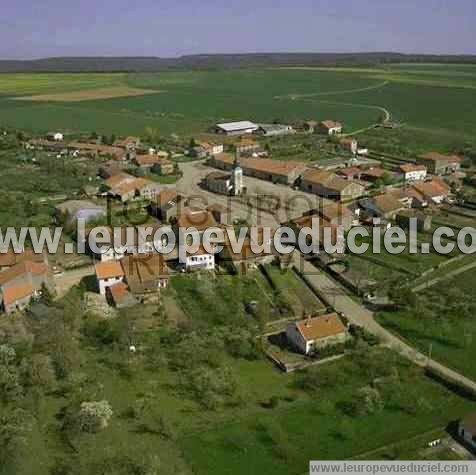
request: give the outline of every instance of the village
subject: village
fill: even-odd
[[[36,316],[45,311],[45,303],[61,299],[77,285],[87,285],[82,305],[85,315],[89,312],[107,320],[122,312],[139,315],[137,326],[144,324],[148,330],[159,328],[166,318],[181,324],[205,311],[199,307],[212,297],[217,307],[233,316],[233,308],[225,309],[227,298],[197,295],[202,287],[218,285],[216,279],[232,279],[255,288],[239,296],[235,310],[254,322],[263,355],[282,372],[289,373],[344,358],[361,340],[370,346],[390,345],[417,365],[442,372],[447,380],[476,393],[476,385],[455,372],[440,366],[376,323],[372,312],[402,308],[409,283],[425,289],[444,279],[447,268],[449,277],[473,264],[470,256],[454,253],[445,258],[435,254],[412,256],[329,254],[322,249],[318,254],[304,255],[297,248],[289,255],[281,255],[275,250],[251,253],[252,236],[248,230],[241,252],[236,253],[226,238],[218,252],[210,252],[201,246],[180,263],[176,247],[163,254],[156,251],[169,246],[164,236],[168,231],[178,237],[179,229],[193,228],[201,237],[207,229],[271,228],[273,233],[282,225],[301,230],[317,217],[323,233],[341,226],[346,234],[356,225],[381,233],[396,225],[408,230],[411,217],[417,219],[419,244],[426,243],[436,226],[447,224],[459,230],[476,217],[476,207],[467,202],[464,189],[472,184],[472,170],[463,156],[432,151],[413,157],[390,156],[368,148],[356,135],[346,134],[344,124],[330,119],[292,124],[256,124],[248,120],[216,124],[200,136],[178,143],[159,145],[148,137],[69,137],[68,133],[54,132],[21,141],[21,167],[42,167],[42,156],[58,163],[85,163],[90,174],[86,185],[78,189],[64,190],[64,196],[44,198],[54,210],[49,226],[62,226],[69,242],[75,242],[78,220],[86,222],[86,237],[94,229],[121,229],[120,246],[100,239],[83,255],[38,255],[26,246],[21,254],[7,248],[0,255],[0,294],[2,310],[9,319],[19,314]],[[326,157],[305,161],[273,157],[273,148],[298,137],[315,139]],[[144,345],[140,331],[132,331],[125,351],[136,354]],[[145,243],[139,244],[139,234],[146,228],[154,230]],[[383,135],[391,122],[376,125]],[[461,432],[467,439],[469,429],[461,422]],[[131,229],[134,235],[128,240],[126,235]],[[262,246],[266,233],[259,234]]]

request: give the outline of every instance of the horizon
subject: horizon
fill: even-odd
[[[0,57],[4,60],[27,60],[69,57],[139,57],[172,58],[194,55],[235,54],[309,53],[348,54],[366,53],[374,51],[399,52],[403,54],[456,55],[476,55],[476,35],[472,26],[476,17],[473,1],[461,0],[450,5],[442,0],[431,0],[421,5],[405,0],[399,2],[363,0],[357,5],[349,0],[345,0],[337,6],[327,0],[299,0],[293,4],[264,0],[258,4],[249,0],[232,1],[223,6],[214,0],[203,2],[190,0],[187,5],[148,0],[132,6],[124,0],[106,0],[100,4],[87,0],[80,4],[70,4],[56,0],[48,0],[37,6],[29,0],[7,0],[3,13],[2,28],[0,32]]]

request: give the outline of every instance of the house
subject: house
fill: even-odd
[[[193,228],[200,236],[208,229],[214,229],[218,230],[220,229],[211,212],[207,210],[190,208],[182,210],[177,219],[177,223],[176,227],[184,230]]]
[[[176,218],[178,211],[178,205],[182,200],[182,196],[178,194],[175,189],[166,189],[162,189],[156,196],[156,198],[150,205],[150,213],[161,221],[169,223],[171,219]]]
[[[56,141],[54,142],[59,142],[64,140],[64,136],[62,133],[58,132],[51,132],[46,135],[47,140]]]
[[[26,261],[30,261],[38,263],[46,262],[44,254],[36,254],[33,250],[29,249],[24,249],[18,253],[10,246],[9,248],[1,251],[0,254],[0,272],[1,272],[9,268]]]
[[[249,176],[278,184],[292,185],[306,168],[305,164],[301,162],[293,161],[278,160],[254,158],[240,158],[240,166],[244,175]],[[214,167],[224,170],[229,171],[233,169],[235,158],[229,154],[224,153],[211,158],[209,164]]]
[[[361,172],[361,179],[367,181],[371,183],[374,183],[385,178],[385,177],[390,175],[388,171],[382,168],[378,167],[369,167],[371,168],[363,169]]]
[[[30,302],[32,298],[40,296],[42,287],[45,286],[50,290],[54,290],[54,286],[46,259],[41,262],[37,262],[29,260],[25,260],[14,265],[0,273],[0,303],[3,310],[8,314],[18,310],[24,309]]]
[[[204,147],[200,145],[197,145],[189,149],[189,156],[193,158],[202,159],[203,159],[209,156],[208,152]]]
[[[107,156],[111,157],[115,160],[125,160],[126,156],[126,152],[122,148],[118,147],[99,144],[94,143],[80,142],[69,142],[66,146],[68,150],[74,153],[77,151],[79,154],[94,157],[92,158]]]
[[[133,163],[141,169],[147,171],[151,171],[158,174],[163,175],[168,175],[174,173],[174,164],[170,161],[157,155],[145,154],[147,155],[137,155],[132,159]]]
[[[352,227],[353,219],[353,214],[351,210],[346,206],[340,203],[332,203],[325,206],[318,210],[318,215],[326,221],[333,225],[338,225],[343,227],[344,231],[348,231]]]
[[[432,180],[426,181],[421,181],[413,183],[411,187],[414,192],[414,198],[420,202],[423,207],[426,203],[440,205],[448,199],[450,192],[450,188],[444,181],[439,178],[433,178]]]
[[[362,172],[360,168],[356,167],[345,167],[347,168],[337,169],[336,174],[345,179],[350,180],[360,180]]]
[[[444,155],[437,152],[431,152],[420,156],[417,160],[417,164],[423,165],[427,168],[428,172],[434,175],[442,175],[451,174],[456,172],[460,170],[461,166],[462,158],[456,155]]]
[[[262,147],[260,143],[255,140],[255,138],[249,137],[240,137],[240,139],[233,143],[236,152],[243,156],[255,157],[263,151]]]
[[[336,121],[330,120],[324,120],[319,123],[319,132],[322,134],[331,136],[332,135],[336,135],[342,133],[343,127],[341,123]]]
[[[142,178],[135,177],[129,174],[121,172],[108,178],[105,182],[105,184],[108,188],[107,194],[113,197],[120,199],[120,201],[125,202],[140,198],[153,201],[160,190],[161,185],[155,182]]]
[[[120,261],[124,274],[124,279],[133,295],[137,297],[156,292],[167,287],[169,278],[168,268],[165,262],[163,255],[159,254],[126,256]]]
[[[205,152],[207,156],[216,155],[224,152],[224,145],[222,144],[217,143],[213,142],[198,142],[198,146],[202,148]]]
[[[107,179],[114,175],[122,173],[126,169],[127,169],[129,165],[127,162],[123,161],[112,160],[108,160],[100,165],[98,170],[98,174],[102,179]]]
[[[95,220],[106,216],[106,209],[103,207],[91,201],[83,200],[69,200],[59,204],[55,208],[55,218],[59,223],[63,223],[67,225],[76,224],[79,219],[82,219],[85,223],[89,221]]]
[[[367,213],[371,217],[377,217],[387,219],[387,220],[394,219],[397,213],[405,209],[405,205],[393,196],[387,193],[370,198],[360,200],[360,205]]]
[[[424,180],[427,175],[427,170],[426,166],[422,165],[418,165],[410,163],[399,165],[399,171],[401,175],[405,181],[415,181]]]
[[[239,121],[235,122],[216,124],[215,128],[215,132],[221,134],[230,136],[239,135],[250,134],[258,129],[258,125],[252,122],[248,121]]]
[[[259,265],[269,264],[273,262],[276,256],[273,252],[272,239],[274,233],[273,230],[270,235],[271,239],[270,253],[264,248],[259,250],[259,252],[253,252],[253,241],[251,235],[247,235],[240,250],[237,252],[234,250],[228,235],[226,234],[223,248],[219,255],[220,260],[226,265],[232,268],[234,272],[242,273],[246,273],[247,270],[256,268]],[[263,241],[263,233],[261,227],[258,231],[258,240],[254,243],[260,247],[266,245]]]
[[[461,439],[469,445],[472,449],[476,449],[476,412],[474,412],[469,414],[461,420],[458,425],[458,434]]]
[[[204,180],[204,184],[207,189],[215,193],[224,194],[228,194],[232,188],[232,179],[230,174],[224,172],[218,171],[215,171],[208,173]]]
[[[417,227],[418,230],[427,232],[431,230],[432,226],[432,215],[416,210],[402,210],[396,215],[396,219],[397,225],[404,229],[409,229],[410,225],[410,219],[416,219]]]
[[[97,281],[99,292],[102,295],[106,295],[106,289],[114,285],[123,281],[124,277],[124,272],[120,262],[118,261],[109,261],[107,262],[99,262],[95,264],[95,269]]]
[[[259,124],[259,126],[255,133],[262,136],[267,137],[287,135],[293,133],[293,129],[291,125],[275,124]]]
[[[215,269],[215,253],[210,253],[202,247],[204,246],[200,246],[195,252],[189,251],[187,252],[186,257],[185,268],[187,272],[191,272],[201,270],[207,270],[207,271]]]
[[[323,197],[339,201],[349,201],[363,196],[365,192],[365,187],[357,182],[347,180],[340,177],[333,173],[322,170],[314,169],[310,169],[303,173],[301,185],[302,190],[307,192],[316,194]]]
[[[348,337],[347,331],[345,326],[336,313],[325,315],[311,318],[307,318],[296,322],[289,323],[286,330],[286,336],[289,344],[301,353],[308,355],[327,346],[345,343]]]
[[[113,145],[116,147],[119,147],[124,149],[129,152],[129,151],[133,151],[140,147],[141,143],[141,141],[139,137],[130,136],[128,137],[116,140]]]
[[[358,142],[356,139],[352,138],[341,138],[339,142],[342,148],[350,153],[354,155],[356,155],[358,151]]]
[[[314,133],[318,125],[318,121],[314,121],[310,120],[312,121],[305,121],[302,126],[304,131],[307,133]]]

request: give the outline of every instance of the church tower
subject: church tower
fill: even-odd
[[[243,171],[240,165],[239,152],[235,149],[235,156],[232,169],[231,180],[232,189],[231,190],[232,194],[236,196],[241,195],[243,191]]]

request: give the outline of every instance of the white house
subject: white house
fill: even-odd
[[[191,272],[197,270],[215,270],[215,254],[209,253],[201,246],[196,252],[191,253],[187,253],[185,267],[187,272]]]
[[[237,135],[251,134],[257,130],[259,126],[253,122],[247,121],[239,121],[235,122],[216,124],[215,129],[216,132],[230,136]]]
[[[64,136],[62,133],[58,132],[52,132],[47,134],[47,139],[50,140],[59,142],[64,140]]]
[[[347,338],[347,331],[345,326],[336,313],[325,315],[289,323],[286,332],[286,336],[289,343],[300,352],[307,355],[313,352],[313,350],[345,342]]]
[[[424,180],[427,175],[427,169],[425,166],[408,163],[409,164],[404,164],[399,167],[400,173],[406,181],[415,181]]]
[[[459,422],[458,431],[458,435],[470,446],[474,449],[476,449],[476,413],[474,412],[469,414]]]
[[[319,124],[319,129],[320,133],[331,136],[332,135],[336,135],[342,133],[343,127],[341,123],[336,121],[330,120],[324,120],[326,121],[321,121]]]
[[[111,261],[109,262],[100,262],[96,263],[95,268],[98,287],[101,295],[106,295],[106,289],[118,283],[123,281],[124,276],[124,272],[121,263],[117,261]]]

